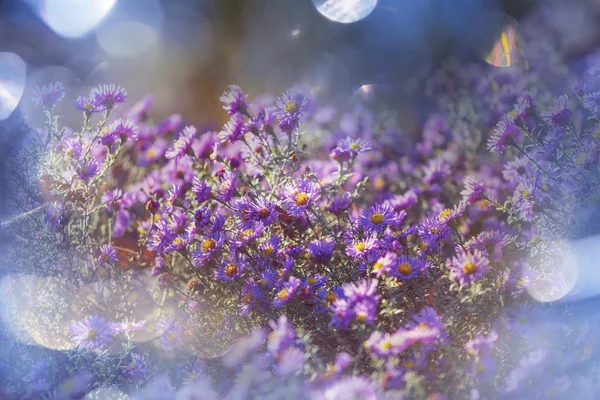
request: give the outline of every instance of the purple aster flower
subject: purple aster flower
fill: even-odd
[[[372,151],[374,148],[370,142],[363,140],[359,138],[354,138],[348,137],[343,140],[337,148],[342,152],[349,152],[353,158],[359,154]]]
[[[132,120],[136,122],[141,122],[147,120],[147,113],[152,105],[153,101],[153,94],[147,94],[140,100],[131,107],[125,114],[126,118]]]
[[[101,245],[100,248],[101,254],[98,258],[98,262],[104,265],[113,265],[117,260],[117,254],[115,248],[111,245]]]
[[[216,232],[209,236],[202,237],[200,241],[199,240],[200,245],[196,250],[192,251],[192,255],[196,266],[200,266],[204,264],[211,259],[214,254],[218,251],[224,242],[224,237],[220,232]]]
[[[200,204],[201,204],[209,199],[212,192],[211,188],[206,182],[202,181],[195,177],[192,182],[192,191],[194,195],[195,200]]]
[[[571,111],[567,108],[568,96],[564,94],[555,100],[554,104],[550,106],[548,110],[541,113],[541,115],[545,122],[551,127],[556,127],[561,126],[570,120],[571,116]]]
[[[113,328],[115,332],[129,334],[136,331],[143,329],[146,325],[146,321],[144,320],[137,321],[134,319],[131,320],[127,319],[119,323],[113,324]]]
[[[160,159],[165,153],[168,148],[168,141],[162,138],[158,138],[152,143],[143,149],[137,154],[139,166],[145,166],[153,163]]]
[[[276,208],[276,204],[262,197],[257,197],[252,205],[251,219],[264,225],[264,226],[268,226],[275,222],[279,216],[279,213]]]
[[[529,161],[524,157],[518,157],[509,161],[505,165],[503,171],[503,176],[508,182],[513,183],[517,183],[525,176],[529,170]]]
[[[469,251],[460,251],[458,255],[448,262],[448,266],[451,276],[458,281],[461,285],[470,284],[480,280],[487,274],[490,269],[490,264],[484,253],[476,249]]]
[[[310,242],[307,246],[311,259],[318,263],[323,264],[329,262],[332,256],[335,246],[335,242],[332,240],[324,239]]]
[[[182,190],[182,186],[181,183],[177,183],[172,186],[172,187],[168,192],[167,197],[166,195],[164,209],[165,213],[170,213],[174,210],[173,209]]]
[[[176,132],[181,127],[183,119],[182,115],[177,114],[173,114],[166,118],[156,127],[157,135],[161,136]]]
[[[346,400],[350,399],[373,400],[377,400],[378,396],[370,380],[363,377],[345,377],[334,382],[330,387],[325,390],[320,398],[324,400]]]
[[[373,265],[370,271],[378,278],[382,276],[390,273],[395,266],[396,268],[397,256],[395,253],[388,252],[384,256],[379,258]]]
[[[182,328],[181,324],[174,319],[169,320],[161,320],[158,326],[162,333],[160,336],[160,344],[164,351],[168,351],[180,346],[181,346],[181,342]]]
[[[112,130],[109,126],[102,129],[99,134],[98,141],[103,145],[108,147],[113,145],[119,138],[119,137],[115,130]]]
[[[514,119],[507,116],[504,116],[497,124],[488,141],[487,148],[493,152],[497,152],[502,153],[509,145],[513,138],[513,136],[517,129]]]
[[[223,141],[229,141],[231,144],[241,139],[247,132],[245,121],[244,117],[240,114],[235,114],[230,117],[228,122],[223,126],[223,128],[219,134],[219,138]]]
[[[358,282],[345,284],[343,286],[344,295],[348,298],[348,300],[352,303],[367,299],[370,300],[377,301],[380,296],[375,294],[377,290],[378,280],[374,279],[364,279]]]
[[[52,108],[59,102],[64,98],[65,93],[63,84],[59,82],[54,82],[40,87],[38,86],[34,88],[33,93],[32,99],[37,106],[41,106],[48,109]]]
[[[298,288],[302,284],[301,280],[293,276],[291,276],[280,291],[277,293],[276,297],[273,302],[273,306],[276,308],[280,308],[284,306],[293,296]]]
[[[67,138],[62,142],[63,144],[64,152],[67,157],[75,159],[79,159],[83,153],[81,141],[76,138]]]
[[[446,224],[440,221],[439,218],[430,218],[419,224],[418,233],[421,239],[428,244],[432,244],[438,240],[445,237],[450,231]]]
[[[109,109],[114,107],[116,104],[120,104],[125,102],[127,97],[126,91],[120,86],[116,86],[113,84],[106,84],[93,88],[90,95],[94,100],[95,104],[99,104]]]
[[[527,112],[531,108],[532,102],[532,98],[530,94],[526,93],[518,98],[514,108],[511,114],[515,120],[525,117]]]
[[[421,308],[420,312],[412,316],[414,323],[410,323],[408,326],[412,328],[417,326],[426,327],[432,327],[442,331],[445,329],[445,325],[435,309],[435,308],[428,306]]]
[[[330,321],[329,325],[335,327],[336,329],[343,330],[347,329],[354,320],[355,322],[355,313],[353,308],[351,308],[350,303],[345,299],[337,298],[339,299],[334,300],[330,307],[332,311],[331,321]]]
[[[447,162],[442,158],[438,157],[430,161],[423,169],[424,173],[423,181],[428,185],[431,185],[436,182],[440,182],[445,179],[450,175],[451,171],[449,166]]]
[[[246,97],[240,87],[236,85],[230,85],[223,94],[220,98],[220,100],[223,104],[223,109],[231,115],[239,113],[245,113],[247,109]]]
[[[242,287],[240,303],[238,308],[241,315],[247,315],[254,310],[254,308],[264,300],[264,294],[259,285],[252,279],[247,279],[243,287]]]
[[[350,256],[357,259],[361,259],[368,258],[374,255],[379,248],[380,244],[376,237],[370,236],[364,239],[356,239],[350,244],[346,248],[346,253]]]
[[[94,177],[100,172],[98,162],[93,158],[87,161],[82,161],[77,169],[77,174],[79,178],[83,181],[87,181]]]
[[[374,331],[364,343],[364,347],[373,355],[380,358],[387,357],[391,355],[395,354],[393,335],[388,333],[378,331]]]
[[[207,227],[210,221],[211,214],[212,214],[211,210],[206,207],[203,207],[199,209],[194,213],[194,226],[197,228],[201,229]]]
[[[537,194],[537,190],[534,184],[528,180],[522,180],[517,187],[512,197],[512,203],[521,218],[526,221],[532,221],[535,215],[534,216],[535,199]]]
[[[464,190],[460,192],[464,200],[469,206],[484,198],[485,194],[485,185],[481,184],[473,175],[468,175],[464,180]]]
[[[215,279],[222,281],[231,281],[239,278],[244,271],[249,265],[244,255],[236,255],[235,253],[229,257],[229,259],[224,261],[215,271]]]
[[[69,328],[71,339],[75,341],[78,346],[85,349],[90,350],[96,349],[110,342],[114,336],[114,332],[110,324],[106,322],[104,318],[96,316],[90,316],[79,322],[72,324]]]
[[[345,161],[350,161],[352,158],[352,152],[348,149],[339,147],[335,147],[330,153],[330,158],[335,161],[341,163]]]
[[[93,98],[84,96],[79,96],[74,102],[75,107],[79,110],[89,114],[101,112],[106,110],[105,106],[101,104],[96,102]]]
[[[329,205],[327,209],[329,212],[335,215],[339,215],[348,209],[352,201],[351,195],[345,192],[343,194],[335,197]]]
[[[123,196],[123,191],[117,188],[113,190],[109,190],[104,193],[101,198],[101,203],[111,212],[120,207],[119,202]]]
[[[414,277],[420,272],[425,269],[426,265],[425,261],[420,258],[413,258],[409,256],[403,255],[397,256],[395,267],[392,267],[389,274],[401,280],[406,280],[410,279]]]
[[[494,262],[500,262],[502,255],[502,250],[508,243],[508,236],[497,230],[492,231],[486,231],[481,233],[474,238],[468,241],[465,245],[465,249],[477,249],[485,252],[490,260]]]
[[[372,299],[364,299],[357,302],[353,305],[353,309],[356,321],[367,324],[372,324],[377,316],[377,309],[378,305],[377,301],[373,301]]]
[[[388,226],[394,226],[400,224],[402,220],[406,215],[406,211],[402,211],[398,216],[387,202],[382,204],[369,207],[369,208],[361,213],[359,219],[359,224],[364,230],[368,232],[381,233]]]
[[[194,139],[197,134],[197,129],[192,126],[186,126],[180,134],[178,138],[174,143],[172,147],[166,152],[165,157],[168,159],[178,158],[182,156],[191,149],[191,145]]]
[[[292,216],[299,216],[303,214],[306,209],[315,203],[320,194],[320,187],[315,183],[307,179],[303,179],[286,185],[283,190],[281,196],[283,205],[287,212]]]
[[[590,110],[595,111],[600,103],[600,92],[592,92],[594,93],[589,93],[584,95],[583,97],[583,101],[582,103],[584,107]]]
[[[406,210],[413,206],[418,200],[417,196],[414,190],[410,189],[402,195],[398,195],[389,200],[389,204],[392,206],[394,210],[398,211],[402,210]]]
[[[159,253],[163,253],[174,239],[175,235],[168,223],[163,219],[161,219],[154,224],[154,227],[149,240],[148,241],[147,248],[152,251]]]
[[[494,348],[495,343],[498,338],[498,334],[493,331],[486,336],[479,334],[475,338],[471,340],[465,345],[465,349],[469,354],[474,355],[490,355]]]
[[[295,89],[291,89],[286,92],[276,100],[276,108],[275,115],[278,119],[280,128],[285,131],[290,131],[296,128],[300,117],[308,103],[308,100],[305,94]]]
[[[233,172],[227,171],[221,176],[219,185],[217,189],[217,193],[216,197],[223,202],[227,202],[232,199],[236,188],[237,178]]]
[[[286,349],[295,345],[297,338],[295,331],[285,315],[281,315],[277,322],[270,320],[269,325],[272,330],[269,335],[268,340],[268,351],[274,356],[276,356]]]
[[[115,220],[113,230],[113,237],[119,237],[124,235],[128,229],[132,218],[130,213],[126,210],[121,208],[117,212],[115,216]]]
[[[126,120],[120,118],[109,125],[108,129],[109,129],[111,135],[115,137],[119,137],[123,143],[128,139],[135,141],[139,140],[138,139],[138,129],[134,122],[130,120]]]
[[[131,360],[128,365],[123,369],[123,375],[129,379],[134,381],[143,379],[147,373],[149,365],[149,361],[146,356],[135,353],[131,353]]]
[[[447,208],[441,211],[438,216],[438,220],[443,224],[447,224],[461,216],[464,212],[467,203],[461,201],[458,205],[451,209]]]
[[[163,169],[164,179],[165,181],[174,182],[191,183],[194,177],[193,162],[191,157],[185,155],[177,159],[173,159],[168,162]]]

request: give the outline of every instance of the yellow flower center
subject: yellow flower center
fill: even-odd
[[[412,266],[407,262],[402,262],[404,263],[400,263],[397,268],[398,273],[405,276],[409,275],[412,271]]]
[[[263,252],[263,256],[268,257],[272,254],[274,250],[273,247],[269,246],[265,248]]]
[[[448,208],[444,209],[439,215],[440,220],[441,219],[445,219],[449,218],[452,212],[452,210]]]
[[[108,263],[110,259],[109,255],[107,254],[102,254],[101,258],[103,262]]]
[[[358,150],[360,147],[361,146],[357,143],[353,143],[349,145],[350,149],[354,150]]]
[[[469,274],[469,275],[474,273],[477,271],[477,267],[474,263],[470,262],[468,262],[464,264],[462,269],[465,274]]]
[[[382,223],[383,221],[383,215],[380,213],[375,213],[370,217],[370,221],[374,224],[378,225]]]
[[[299,206],[304,206],[308,203],[309,199],[309,198],[308,194],[304,192],[297,193],[294,199],[296,205]]]
[[[248,295],[243,296],[241,300],[243,304],[247,305],[251,303],[254,299],[254,296],[252,294],[248,294]]]
[[[217,242],[213,239],[212,238],[204,240],[203,240],[201,244],[201,250],[204,252],[208,252],[214,250],[216,247]]]
[[[298,108],[298,103],[294,100],[290,100],[285,104],[284,109],[284,111],[289,114],[293,114],[293,113],[297,112]]]
[[[95,107],[94,105],[90,103],[86,103],[83,107],[87,110],[90,111],[94,109]]]
[[[354,245],[355,249],[360,252],[364,251],[366,247],[365,243],[361,242]]]
[[[356,316],[356,320],[360,322],[365,322],[367,317],[367,314],[364,312],[358,312]]]
[[[155,148],[151,147],[152,148],[148,149],[146,154],[148,158],[153,158],[155,157],[157,153]]]
[[[313,285],[317,283],[317,282],[316,278],[312,277],[308,279],[307,282],[309,285]]]
[[[406,370],[407,369],[414,367],[414,361],[410,360],[405,362],[404,361],[403,366]]]
[[[328,303],[332,303],[337,299],[337,295],[333,292],[331,291],[326,295],[325,299],[327,302]]]
[[[587,157],[586,154],[582,154],[576,159],[575,164],[578,168],[579,167],[583,164]]]
[[[75,152],[71,149],[67,149],[69,150],[66,150],[65,154],[69,157],[73,157],[74,153]]]
[[[254,231],[251,229],[247,229],[243,231],[242,231],[240,235],[240,238],[243,240],[245,240],[249,238],[253,235],[254,235]]]
[[[88,330],[85,335],[85,339],[88,340],[94,340],[97,338],[98,334],[97,330],[95,329],[88,329]]]
[[[259,284],[262,289],[263,287],[263,289],[267,287],[269,282],[268,279],[262,279]]]
[[[224,271],[225,275],[230,278],[234,277],[237,273],[238,271],[238,267],[234,264],[230,263],[225,266]]]
[[[530,196],[530,191],[527,189],[525,189],[522,194],[522,198],[525,200],[526,199]]]
[[[181,237],[176,237],[178,238],[175,238],[173,243],[174,243],[175,246],[179,246],[183,245],[184,241]]]
[[[379,261],[375,263],[372,268],[374,270],[378,270],[382,268],[383,266],[383,264]]]
[[[281,300],[285,300],[289,293],[287,289],[282,289],[278,294],[278,298]]]
[[[476,368],[476,372],[479,376],[480,375],[484,373],[485,373],[486,369],[485,365],[482,363],[478,363]]]
[[[389,350],[392,346],[392,342],[388,340],[386,341],[384,341],[381,345],[382,349],[387,350]]]

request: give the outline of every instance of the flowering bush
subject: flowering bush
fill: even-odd
[[[597,95],[578,83],[574,93],[582,108],[575,112],[565,94],[546,107],[537,107],[533,94],[501,95],[503,108],[464,121],[448,110],[428,116],[415,143],[395,132],[388,120],[363,108],[336,117],[331,108],[318,108],[314,99],[293,88],[274,100],[268,96],[251,99],[237,86],[230,86],[220,99],[229,119],[219,132],[198,130],[176,114],[155,125],[150,116],[151,98],[146,98],[116,118],[128,96],[122,86],[102,85],[73,102],[84,115],[79,131],[66,128],[56,110],[65,93],[61,83],[38,88],[34,97],[47,119],[16,161],[14,175],[19,205],[27,215],[8,227],[23,240],[12,249],[39,278],[16,276],[4,281],[4,288],[20,300],[7,303],[4,318],[32,365],[3,374],[2,394],[10,398],[88,396],[125,398],[127,392],[146,398],[284,398],[289,399],[478,398],[479,393],[527,398],[560,394],[575,383],[564,369],[587,362],[595,346],[588,334],[598,321],[586,320],[574,351],[570,341],[549,348],[564,331],[558,317],[567,315],[564,309],[538,310],[523,296],[528,287],[552,284],[555,249],[547,241],[594,234],[595,201],[587,206],[597,191],[598,132]],[[38,354],[25,346],[28,342],[63,351],[58,354]],[[544,386],[545,375],[540,374],[542,362],[552,366],[553,384]],[[482,133],[495,124],[486,146]],[[17,324],[9,322],[9,313],[19,315]]]

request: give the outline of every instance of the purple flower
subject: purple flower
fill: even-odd
[[[181,342],[182,326],[174,319],[168,320],[170,321],[163,320],[159,322],[159,327],[162,331],[162,334],[160,336],[160,344],[162,348],[166,351],[168,351],[180,346],[181,346]]]
[[[236,85],[230,85],[223,94],[220,98],[220,100],[223,104],[223,109],[231,115],[239,113],[245,113],[247,109],[246,97],[240,87]]]
[[[378,280],[374,279],[364,279],[358,282],[354,283],[343,284],[343,290],[344,294],[351,303],[359,302],[366,299],[367,300],[377,301],[380,296],[375,294],[377,290]]]
[[[570,120],[571,115],[571,111],[567,108],[568,96],[564,94],[555,100],[554,104],[550,106],[548,110],[541,113],[541,115],[545,122],[551,127],[556,127],[561,126]]]
[[[286,349],[295,345],[297,338],[296,333],[285,315],[281,315],[277,322],[270,320],[269,325],[272,330],[269,335],[268,340],[268,351],[274,356],[276,356]]]
[[[243,287],[242,287],[240,303],[238,308],[241,315],[247,315],[254,310],[255,306],[263,301],[264,297],[264,293],[259,286],[254,280],[249,278],[246,281]]]
[[[518,129],[515,123],[514,119],[507,116],[504,116],[497,124],[488,141],[487,148],[493,152],[497,152],[501,153],[509,146],[513,136],[516,130]]]
[[[193,259],[196,266],[200,266],[204,264],[211,259],[214,254],[218,251],[224,242],[224,237],[220,232],[216,232],[211,235],[203,237],[199,242],[200,244],[198,248],[192,252]]]
[[[458,205],[456,205],[453,209],[447,208],[441,211],[438,216],[438,220],[443,224],[447,224],[461,216],[464,212],[467,203],[461,201]]]
[[[537,194],[537,190],[534,184],[528,180],[522,180],[517,187],[512,197],[512,203],[521,218],[526,221],[532,221],[534,217],[535,198]]]
[[[445,179],[450,175],[451,171],[447,161],[439,157],[430,161],[424,168],[424,175],[423,180],[427,185],[431,185],[436,182],[440,182]]]
[[[293,296],[300,285],[301,284],[301,280],[293,276],[291,276],[280,291],[277,293],[276,297],[273,302],[273,306],[276,308],[280,308],[284,306]]]
[[[335,197],[329,205],[327,209],[331,213],[335,215],[339,215],[343,212],[348,209],[352,201],[351,196],[345,191],[343,194]]]
[[[377,394],[369,379],[362,377],[346,377],[333,382],[335,382],[330,387],[325,390],[320,398],[324,400],[347,400],[351,399],[372,400],[377,400]]]
[[[194,225],[195,227],[200,229],[204,228],[209,225],[211,214],[213,213],[207,207],[203,207],[199,209],[194,213]]]
[[[181,183],[176,183],[169,190],[165,199],[165,203],[164,208],[165,213],[170,213],[174,210],[173,209],[182,190],[182,186]]]
[[[180,134],[178,138],[174,143],[172,147],[166,152],[165,157],[168,159],[179,158],[185,154],[189,150],[194,139],[197,134],[197,129],[192,126],[186,126]]]
[[[136,103],[127,111],[125,115],[127,119],[130,119],[136,122],[146,121],[147,117],[147,113],[151,106],[153,102],[153,98],[152,94],[147,94],[140,100]]]
[[[470,251],[460,251],[458,255],[448,262],[448,266],[451,276],[455,279],[462,285],[470,284],[480,280],[485,276],[490,269],[490,264],[488,260],[480,250],[475,249]]]
[[[157,138],[154,142],[143,149],[141,151],[137,156],[138,158],[138,166],[145,166],[153,163],[161,158],[165,153],[168,147],[168,142],[162,138]]]
[[[98,258],[98,262],[104,265],[113,265],[117,260],[117,254],[115,248],[111,245],[101,245],[100,248],[101,254]]]
[[[222,263],[215,271],[215,279],[222,281],[231,281],[239,278],[244,271],[249,265],[244,255],[236,255],[235,253],[229,257],[229,259]]]
[[[111,212],[115,210],[115,208],[120,208],[118,203],[123,197],[123,191],[118,188],[113,190],[109,190],[104,193],[101,198],[101,203]]]
[[[413,258],[409,256],[404,255],[400,255],[397,259],[395,268],[391,268],[390,274],[395,277],[401,280],[406,280],[410,279],[414,277],[425,268],[426,264],[422,259],[418,258]]]
[[[77,169],[77,174],[80,180],[88,182],[86,181],[96,176],[99,172],[99,166],[96,160],[93,158],[87,161],[82,161]]]
[[[74,102],[75,107],[79,110],[89,114],[101,112],[106,110],[105,106],[101,104],[96,102],[92,97],[79,96]]]
[[[464,190],[460,193],[467,205],[471,205],[484,198],[485,194],[485,186],[477,180],[474,176],[468,175],[464,180]]]
[[[584,95],[583,97],[583,101],[582,103],[584,107],[590,110],[595,111],[597,108],[599,104],[600,100],[600,92],[592,92],[594,93],[589,93]]]
[[[291,89],[286,92],[276,100],[276,108],[275,115],[279,122],[280,128],[285,131],[290,131],[296,128],[300,117],[302,114],[308,102],[306,95],[295,89]]]
[[[53,108],[54,106],[64,98],[65,93],[63,84],[59,82],[55,82],[39,87],[39,86],[34,88],[32,98],[36,105],[49,109]]]
[[[227,202],[231,200],[235,191],[237,179],[236,175],[232,172],[228,171],[221,176],[219,185],[217,189],[217,193],[216,197],[223,202]]]
[[[209,199],[212,192],[211,188],[206,182],[202,181],[195,177],[192,182],[192,191],[194,195],[195,200],[200,204],[201,204]]]
[[[134,381],[143,379],[147,373],[149,365],[149,361],[146,356],[135,353],[131,353],[131,360],[129,364],[125,368],[123,371],[123,375],[129,379]]]
[[[515,120],[525,117],[527,112],[530,108],[532,103],[532,98],[530,94],[526,93],[518,98],[514,108],[512,112],[512,115]]]
[[[497,230],[492,231],[486,231],[481,233],[474,238],[468,241],[465,245],[465,249],[477,249],[483,251],[485,251],[489,259],[496,263],[501,261],[502,255],[502,250],[508,243],[508,236]]]
[[[373,255],[379,248],[380,244],[376,237],[370,236],[364,239],[356,239],[346,247],[346,253],[350,256],[357,259],[361,259],[368,258]]]
[[[125,102],[127,97],[126,91],[120,86],[116,86],[113,84],[106,84],[93,88],[90,95],[94,100],[95,103],[103,106],[108,109],[113,108],[116,104],[120,104]]]
[[[219,134],[219,138],[223,141],[229,141],[231,144],[241,139],[247,132],[244,117],[240,114],[234,114],[224,126]]]
[[[337,149],[342,152],[348,152],[352,157],[356,157],[359,154],[371,151],[375,148],[373,146],[370,142],[357,138],[352,138],[348,136],[348,137],[341,142]]]
[[[163,169],[164,179],[170,182],[176,182],[189,183],[194,179],[193,161],[191,157],[185,155],[177,159],[173,159],[168,162]]]
[[[142,329],[147,325],[145,320],[136,321],[135,318],[131,320],[127,319],[119,323],[113,324],[113,328],[116,332],[120,333],[124,333],[128,334]]]
[[[324,264],[328,262],[331,258],[335,247],[335,243],[333,240],[323,239],[324,240],[311,241],[307,246],[309,254],[310,252],[311,259],[318,263]]]
[[[147,245],[147,248],[152,251],[156,251],[158,253],[163,253],[174,239],[175,235],[168,223],[163,219],[161,219],[154,224],[153,230]]]
[[[91,316],[81,321],[70,325],[69,329],[72,340],[74,340],[79,347],[89,350],[96,349],[110,342],[114,336],[114,332],[110,325],[106,322],[104,318],[96,316]]]
[[[331,321],[330,321],[329,325],[335,327],[336,329],[343,330],[347,329],[351,323],[355,321],[355,313],[349,302],[345,299],[337,298],[339,299],[334,300],[330,307],[332,311]]]
[[[243,197],[235,202],[234,208],[240,220],[239,227],[241,230],[252,228],[255,222],[259,222],[264,226],[268,226],[277,220],[279,214],[276,210],[276,204],[263,198],[257,198],[254,202],[247,197]]]
[[[304,179],[287,185],[284,188],[281,195],[283,205],[287,212],[292,216],[299,216],[303,214],[306,209],[315,203],[320,194],[320,187],[315,183],[307,179]]]
[[[75,159],[79,159],[83,153],[81,141],[76,138],[68,138],[63,141],[63,145],[64,151],[66,156]]]
[[[474,339],[470,340],[465,346],[465,350],[472,355],[490,355],[494,347],[495,342],[498,338],[498,334],[493,331],[486,336],[481,334],[477,335]]]
[[[361,212],[359,219],[359,225],[368,232],[380,233],[388,226],[398,225],[402,220],[406,214],[404,211],[398,216],[387,202],[380,205],[372,206],[365,211]]]
[[[122,119],[118,119],[109,125],[108,129],[110,133],[109,135],[111,136],[120,138],[123,143],[128,139],[135,141],[139,140],[138,139],[138,129],[134,122],[129,120]]]

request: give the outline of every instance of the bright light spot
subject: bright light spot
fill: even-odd
[[[107,387],[101,387],[94,390],[86,395],[82,400],[100,399],[113,400],[126,400],[131,398],[130,396],[122,392],[112,385]]]
[[[294,38],[299,37],[302,32],[300,28],[298,27],[294,29],[290,32],[290,35]]]
[[[314,5],[321,14],[332,21],[343,23],[352,23],[360,20],[366,17],[374,10],[377,5],[377,0],[312,0]]]
[[[0,53],[0,120],[6,119],[15,109],[19,103],[23,93],[26,77],[26,64],[19,56],[13,53]]]
[[[39,8],[39,14],[43,21],[55,32],[61,36],[69,38],[74,38],[82,36],[90,32],[108,13],[117,0],[43,0]]]
[[[116,57],[130,57],[135,56],[151,48],[156,42],[158,38],[158,33],[151,27],[142,23],[134,21],[118,21],[113,23],[104,25],[97,31],[97,38],[98,42],[104,51],[109,54]]]
[[[494,12],[485,14],[479,18],[476,24],[477,30],[484,32],[494,32],[495,34],[490,37],[483,35],[476,35],[475,40],[475,45],[480,56],[488,63],[497,67],[508,67],[519,66],[527,68],[527,61],[524,52],[525,48],[523,39],[516,21],[508,15],[501,13]]]
[[[590,253],[576,243],[560,242],[553,242],[546,246],[547,251],[552,251],[552,263],[549,265],[541,265],[533,260],[530,263],[536,271],[549,271],[542,273],[538,273],[539,276],[527,290],[530,296],[534,299],[541,302],[569,301],[576,298],[580,298],[582,286],[586,286],[586,280],[596,275],[595,280],[596,282],[600,281],[600,273],[594,273],[594,263],[589,264],[589,260],[586,261],[585,253]],[[596,254],[597,258],[600,254]]]

